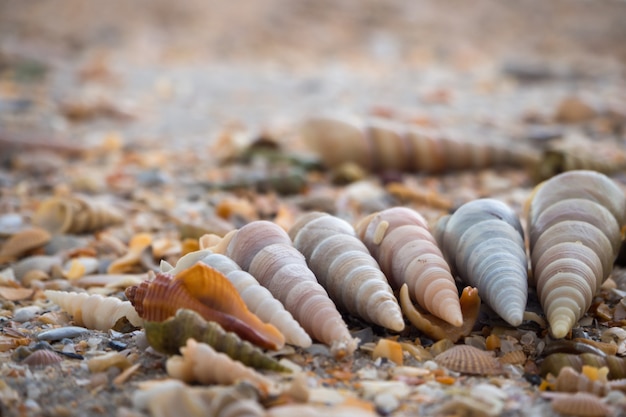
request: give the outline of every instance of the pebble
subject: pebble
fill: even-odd
[[[52,341],[61,340],[66,338],[70,339],[89,333],[89,330],[85,328],[76,326],[68,326],[45,331],[38,334],[37,337],[39,340],[43,340]]]
[[[13,320],[21,323],[32,320],[42,311],[41,307],[37,306],[28,306],[22,307],[14,310]]]
[[[400,403],[398,399],[392,393],[384,392],[375,396],[374,402],[377,412],[382,415],[387,415],[393,412],[399,407]]]

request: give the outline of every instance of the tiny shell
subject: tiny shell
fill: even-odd
[[[579,392],[585,392],[592,393],[596,395],[603,396],[607,394],[609,390],[609,386],[606,380],[593,380],[583,373],[579,373],[571,367],[567,366],[562,368],[553,383],[553,390],[560,392],[570,392],[574,393]]]
[[[126,356],[118,352],[110,352],[103,355],[97,356],[92,358],[87,361],[87,366],[92,373],[105,371],[112,367],[116,367],[123,370],[126,369],[132,365]]]
[[[372,358],[375,359],[379,357],[387,358],[393,362],[398,365],[403,365],[403,354],[402,345],[395,341],[387,339],[380,339],[372,353]]]
[[[28,356],[23,360],[19,363],[25,364],[32,367],[39,366],[45,366],[57,363],[63,361],[63,357],[55,352],[48,349],[40,349],[35,351]]]
[[[436,356],[434,360],[439,365],[448,369],[465,374],[482,375],[495,375],[502,374],[503,370],[499,361],[491,354],[469,345],[456,345]]]
[[[53,197],[41,203],[33,218],[33,222],[37,225],[49,231],[53,234],[72,234],[85,233],[98,230],[122,222],[124,218],[118,209],[107,203],[96,201],[85,197],[73,196],[71,197]]]
[[[51,239],[51,235],[45,230],[41,228],[31,228],[19,232],[13,235],[4,243],[0,249],[0,263],[10,262],[17,259],[29,251],[43,246]]]
[[[574,416],[585,417],[602,417],[612,415],[612,409],[608,405],[604,403],[600,397],[589,393],[579,392],[577,393],[551,393],[548,395],[543,395],[552,398],[551,406],[553,410],[558,413]]]
[[[506,353],[497,359],[503,364],[520,365],[525,363],[527,358],[523,350],[515,350]]]

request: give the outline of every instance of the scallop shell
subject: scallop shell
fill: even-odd
[[[406,282],[412,299],[429,312],[458,327],[462,325],[462,316],[457,288],[448,266],[424,218],[418,213],[408,208],[394,207],[370,215],[362,219],[356,226],[357,234],[377,261],[393,288],[399,290]]]
[[[86,293],[67,292],[51,290],[45,290],[44,295],[72,316],[76,324],[95,330],[107,331],[115,327],[117,322],[124,317],[135,327],[140,327],[143,322],[130,302],[121,300],[114,297],[105,297],[98,294],[90,295]]]
[[[330,346],[334,355],[338,357],[352,354],[356,348],[357,342],[350,334],[345,323],[325,290],[317,281],[314,274],[307,266],[303,255],[294,247],[286,232],[277,225],[267,221],[254,221],[228,234],[213,249],[228,256],[244,269],[250,273],[277,298],[310,335],[315,339]]]
[[[46,230],[36,227],[20,231],[14,234],[7,240],[4,243],[0,249],[0,264],[14,261],[29,251],[41,247],[50,241],[51,235]]]
[[[115,207],[107,203],[91,199],[81,196],[71,196],[67,197],[53,197],[42,202],[33,217],[33,223],[47,230],[53,234],[76,234],[92,232],[120,223],[124,220],[123,214]]]
[[[523,350],[514,350],[505,353],[497,359],[502,363],[500,364],[522,365],[527,361],[527,357]]]
[[[196,311],[206,319],[218,322],[225,330],[234,332],[243,338],[260,346],[271,349],[280,349],[284,344],[284,337],[274,326],[263,322],[256,316],[249,311],[235,288],[222,273],[202,263],[195,263],[194,265],[179,272],[175,276],[165,273],[160,273],[152,280],[147,280],[137,286],[127,288],[125,294],[143,319],[151,321],[162,321],[174,315],[178,309],[184,308]]]
[[[477,287],[483,301],[512,326],[519,326],[522,322],[528,294],[527,261],[523,230],[517,215],[505,203],[492,199],[479,199],[464,204],[452,215],[441,218],[436,225],[434,233],[445,257],[452,268],[465,283]]]
[[[63,357],[55,352],[48,349],[40,349],[33,352],[19,363],[27,365],[31,367],[46,366],[58,363],[63,361]]]
[[[305,257],[308,265],[338,307],[363,319],[395,331],[404,330],[404,321],[400,307],[385,276],[364,244],[356,235],[354,228],[347,222],[339,218],[320,212],[312,212],[300,217],[288,232],[295,246]]]
[[[284,367],[250,343],[241,339],[236,333],[226,332],[218,323],[204,320],[197,312],[185,309],[179,309],[175,315],[162,322],[145,321],[144,325],[145,333],[149,344],[156,350],[168,354],[175,354],[179,352],[179,348],[185,345],[186,341],[191,338],[209,345],[218,351],[226,354],[233,359],[255,368],[272,370],[289,373],[289,369]]]
[[[552,398],[551,404],[552,410],[558,413],[572,416],[587,417],[601,417],[613,415],[613,409],[603,402],[601,398],[593,394],[582,392],[576,393],[556,393],[544,394],[544,397]]]
[[[451,348],[437,355],[434,359],[438,365],[459,373],[477,375],[498,375],[503,373],[502,364],[495,358],[491,352],[484,351],[469,345],[456,345]]]
[[[250,274],[239,267],[233,260],[222,254],[215,254],[207,249],[189,253],[181,258],[177,263],[175,268],[163,261],[161,265],[161,270],[173,275],[199,261],[211,266],[225,275],[238,291],[249,310],[266,323],[274,325],[284,336],[287,343],[302,347],[309,347],[312,342],[310,337],[293,317],[275,297]]]
[[[552,335],[557,338],[562,338],[568,333],[590,306],[593,295],[599,290],[602,283],[610,274],[621,243],[621,229],[626,223],[626,198],[623,191],[610,179],[604,175],[593,171],[570,171],[554,177],[536,187],[531,196],[527,205],[530,250],[533,273],[532,283],[536,285],[539,298],[549,323]]]
[[[515,166],[526,166],[537,162],[538,156],[534,150],[508,145],[504,146],[494,143],[477,142],[430,130],[379,119],[370,120],[367,124],[327,117],[308,119],[301,124],[300,132],[309,149],[318,154],[326,165],[333,168],[349,162],[355,163],[368,170],[375,171],[391,170],[428,172],[433,173],[453,170],[482,168],[496,165]]]
[[[199,343],[193,339],[188,339],[186,345],[181,348],[182,356],[174,356],[168,359],[166,363],[166,368],[168,375],[186,382],[198,382],[204,384],[232,384],[239,380],[246,380],[255,384],[260,388],[266,389],[273,383],[268,378],[245,366],[241,363],[232,359],[225,354],[217,352],[210,346],[204,343]]]

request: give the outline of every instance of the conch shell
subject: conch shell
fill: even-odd
[[[264,323],[256,316],[250,312],[232,284],[218,271],[202,263],[197,263],[192,266],[180,272],[175,276],[165,273],[160,273],[152,280],[146,280],[139,285],[127,288],[125,294],[143,319],[149,321],[162,321],[174,315],[179,308],[184,308],[194,310],[207,320],[216,321],[226,330],[235,332],[241,337],[267,349],[280,349],[284,344],[284,336],[272,325]]]
[[[42,202],[34,215],[33,223],[47,230],[53,234],[77,234],[91,232],[99,230],[122,222],[124,218],[122,213],[115,207],[107,203],[96,201],[85,197],[73,196],[67,197],[53,197]]]
[[[349,162],[355,163],[370,171],[394,170],[399,171],[414,171],[434,173],[464,169],[474,169],[500,165],[528,166],[538,159],[536,152],[530,149],[494,143],[479,142],[457,138],[451,135],[381,119],[374,119],[364,123],[327,117],[306,119],[301,125],[300,132],[309,149],[319,155],[326,165],[333,168]]]
[[[305,257],[308,265],[337,306],[368,321],[398,332],[404,329],[404,321],[401,310],[386,278],[362,241],[357,237],[353,227],[347,222],[339,218],[320,212],[311,212],[300,217],[288,232],[296,247]]]
[[[528,295],[528,266],[522,226],[516,214],[505,203],[492,199],[480,199],[466,203],[451,215],[441,218],[436,225],[434,233],[446,259],[456,273],[465,283],[477,287],[483,301],[512,326],[517,326],[522,323]]]
[[[554,337],[561,338],[567,334],[591,305],[592,298],[606,278],[611,274],[621,241],[621,231],[626,222],[626,198],[623,191],[610,179],[604,175],[593,171],[580,170],[563,173],[538,185],[531,195],[527,207],[531,261],[533,273],[531,283],[536,285],[539,298]]]
[[[204,263],[214,268],[223,274],[236,288],[249,310],[266,323],[274,325],[284,336],[287,343],[302,347],[309,347],[312,342],[310,337],[300,325],[278,300],[250,274],[239,267],[233,260],[222,254],[213,253],[207,249],[188,253],[179,259],[175,268],[164,261],[161,262],[161,271],[174,275],[198,262]]]
[[[250,273],[277,298],[311,336],[315,339],[330,346],[333,354],[338,357],[352,354],[357,346],[357,340],[352,338],[342,317],[324,289],[317,281],[313,272],[309,269],[303,256],[293,245],[287,233],[276,224],[266,221],[254,221],[228,234],[212,250],[225,254]]]
[[[282,372],[289,372],[289,370],[281,365],[275,360],[250,343],[241,339],[237,334],[225,331],[218,323],[204,320],[200,315],[192,310],[182,309],[176,311],[176,315],[161,322],[146,321],[144,325],[145,333],[149,344],[156,350],[168,354],[179,354],[179,348],[185,346],[187,340],[192,338],[200,342],[208,344],[217,351],[225,353],[233,359],[255,368],[272,370]]]
[[[392,288],[399,290],[403,284],[407,284],[411,298],[429,312],[455,326],[461,326],[463,319],[460,307],[458,291],[449,267],[428,228],[426,220],[416,211],[403,207],[394,207],[365,217],[356,226],[357,233],[390,281]]]
[[[72,316],[77,325],[84,326],[90,329],[105,331],[112,329],[120,319],[125,318],[135,327],[140,327],[143,322],[129,301],[123,301],[114,297],[107,297],[97,294],[90,295],[86,293],[69,292],[50,290],[45,290],[44,295]]]

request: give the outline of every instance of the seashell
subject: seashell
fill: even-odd
[[[211,346],[216,350],[224,353],[232,358],[252,367],[287,372],[288,370],[256,347],[248,342],[241,340],[236,333],[226,332],[218,323],[204,320],[195,310],[179,309],[174,316],[160,322],[152,321],[145,321],[144,326],[146,337],[150,345],[156,350],[168,354],[175,354],[179,352],[179,348],[185,345],[186,341],[191,338]]]
[[[46,230],[36,227],[20,231],[12,235],[0,248],[0,264],[15,261],[23,255],[32,250],[43,246],[51,240],[51,235]]]
[[[611,272],[621,241],[621,227],[626,225],[626,198],[622,190],[610,179],[604,175],[593,171],[571,171],[556,176],[536,187],[527,204],[530,249],[533,274],[531,282],[536,286],[540,302],[550,325],[552,335],[557,338],[563,338],[590,307],[593,296]]]
[[[376,411],[365,408],[356,404],[349,404],[347,400],[345,404],[331,405],[319,404],[289,404],[273,407],[267,410],[266,417],[290,417],[294,416],[307,417],[376,417],[380,415]]]
[[[494,143],[476,142],[413,126],[404,125],[381,119],[370,120],[367,124],[327,117],[308,119],[301,124],[300,132],[308,148],[317,154],[328,167],[334,168],[349,162],[355,163],[367,170],[374,171],[394,170],[399,171],[416,171],[434,173],[454,170],[483,168],[497,165],[510,166],[526,166],[537,161],[537,155],[534,150],[518,147],[505,146]]]
[[[228,331],[233,331],[245,339],[260,346],[271,349],[280,349],[284,344],[284,337],[273,325],[264,323],[259,318],[249,311],[235,288],[222,273],[202,263],[195,263],[194,265],[179,272],[175,276],[165,273],[160,273],[152,280],[147,280],[137,286],[133,286],[126,289],[125,294],[142,318],[149,321],[162,321],[174,315],[178,309],[185,308],[195,310],[207,320],[215,321]]]
[[[356,226],[357,234],[377,261],[393,288],[399,290],[405,282],[408,286],[410,297],[429,312],[455,326],[461,326],[463,319],[459,301],[458,291],[449,267],[429,230],[425,219],[416,211],[403,207],[394,207],[370,215],[362,219]]]
[[[363,242],[357,237],[354,228],[345,220],[320,212],[311,212],[299,218],[288,232],[295,246],[305,257],[308,265],[322,286],[327,290],[330,297],[338,307],[363,319],[395,331],[403,331],[404,321],[400,307],[385,276]]]
[[[142,326],[142,320],[138,315],[131,303],[114,297],[105,297],[96,294],[92,295],[84,293],[68,292],[49,290],[45,290],[44,295],[68,313],[73,316],[75,323],[90,329],[107,331],[115,327],[117,322],[123,318],[127,319],[133,326],[138,327]]]
[[[403,354],[402,345],[395,341],[387,339],[380,339],[376,345],[372,353],[372,359],[376,359],[379,357],[387,358],[396,364],[401,366],[403,363]]]
[[[465,282],[477,288],[483,301],[512,326],[519,326],[522,322],[528,294],[527,261],[523,230],[517,215],[505,203],[492,199],[479,199],[464,204],[452,215],[441,218],[437,223],[434,233],[446,259],[458,276]]]
[[[560,392],[573,392],[571,393],[584,392],[591,393],[600,396],[604,396],[611,390],[606,380],[593,380],[584,374],[575,370],[571,367],[565,365],[560,371],[558,375],[551,384],[551,388],[555,391]]]
[[[207,249],[189,253],[178,260],[175,268],[163,261],[161,263],[161,271],[175,275],[179,271],[186,268],[196,262],[200,261],[214,268],[223,274],[234,286],[250,311],[256,315],[264,322],[274,325],[284,336],[287,343],[303,347],[309,347],[312,342],[310,337],[293,317],[276,298],[250,274],[239,267],[233,260],[222,254],[215,254]]]
[[[35,213],[33,219],[33,223],[47,230],[53,234],[78,234],[92,232],[120,223],[124,220],[123,214],[115,207],[107,203],[98,201],[81,196],[68,196],[66,197],[53,197],[42,202]]]
[[[438,365],[459,373],[477,375],[498,375],[503,373],[503,369],[501,364],[492,354],[492,352],[486,352],[472,346],[466,345],[456,345],[434,357],[434,360]]]
[[[589,417],[601,417],[613,415],[613,411],[611,407],[604,403],[601,398],[593,394],[582,392],[575,393],[546,393],[542,396],[552,399],[551,404],[552,410],[558,413],[572,416]]]
[[[287,233],[277,225],[267,221],[254,221],[228,234],[212,249],[229,257],[251,274],[276,297],[302,326],[311,337],[330,346],[333,354],[338,357],[352,354],[356,348],[357,342],[350,334],[345,323],[325,290],[317,281],[313,272],[309,269],[303,256],[292,244]]]
[[[244,380],[249,381],[255,384],[260,388],[265,389],[273,383],[264,376],[234,360],[225,354],[217,352],[210,346],[204,343],[199,343],[192,338],[187,340],[186,345],[180,349],[183,356],[174,356],[168,359],[166,363],[166,368],[168,375],[186,382],[199,382],[203,384],[232,384],[240,380]]]
[[[63,361],[63,357],[55,352],[51,350],[47,349],[40,349],[33,352],[20,362],[22,364],[28,365],[29,367],[46,366],[58,363]]]
[[[500,364],[523,365],[526,361],[527,357],[523,350],[514,350],[505,353],[497,359],[502,363]]]
[[[133,365],[129,360],[127,356],[119,352],[109,352],[104,354],[93,357],[87,360],[87,366],[89,370],[93,373],[106,371],[108,369],[114,367],[123,370],[127,369]]]
[[[555,353],[547,356],[541,364],[540,369],[541,376],[546,376],[547,374],[558,375],[563,367],[570,367],[578,372],[582,372],[584,364],[590,366],[597,368],[607,367],[609,371],[607,377],[612,380],[626,378],[626,358],[614,356],[606,356],[604,357],[590,353],[577,354]]]
[[[411,323],[419,330],[432,339],[437,340],[448,339],[454,343],[458,341],[461,337],[468,336],[473,329],[479,315],[481,302],[478,292],[475,288],[469,287],[464,288],[460,300],[460,306],[463,318],[463,324],[459,327],[454,326],[434,316],[419,311],[411,302],[408,290],[408,286],[405,283],[400,290],[400,301],[402,310]]]
[[[15,276],[18,280],[23,280],[24,276],[31,271],[38,270],[48,273],[55,267],[60,267],[62,264],[62,260],[60,256],[37,255],[24,258],[12,265]]]

